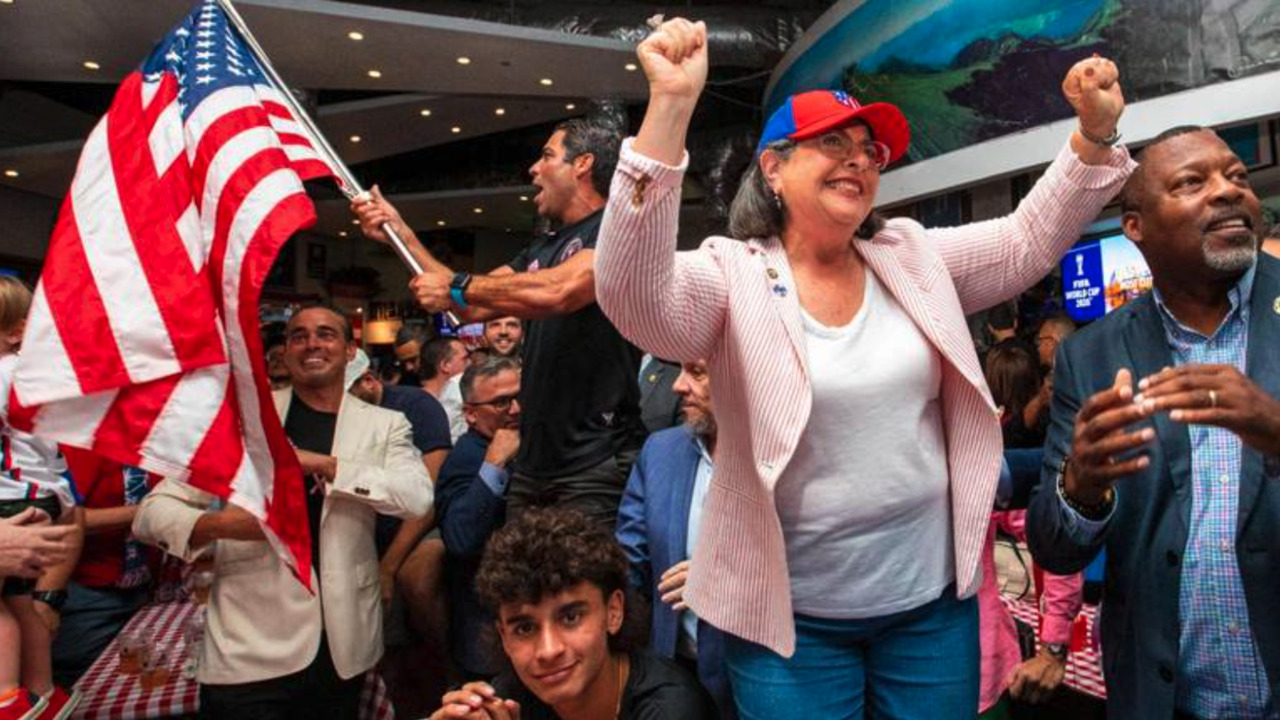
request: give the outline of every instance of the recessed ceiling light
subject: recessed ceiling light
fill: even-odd
[[[543,78],[539,80],[540,84],[544,86],[549,86],[553,85],[553,80],[549,78]]]
[[[475,214],[481,214],[484,212],[482,207],[476,207],[472,209]]]
[[[519,195],[519,200],[523,202],[527,202],[530,198],[526,195],[521,195],[520,197]]]
[[[458,126],[455,126],[451,128],[451,132],[455,134],[461,133],[462,132],[462,128]]]
[[[445,226],[446,222],[443,220],[437,220],[436,224],[439,226]]]
[[[469,65],[471,62],[471,58],[464,56],[460,56],[456,58],[456,62],[461,65]]]
[[[361,222],[357,219],[353,219],[352,221],[352,225],[357,225],[357,227],[360,223]]]
[[[90,70],[95,70],[95,71],[100,69],[100,64],[94,61],[83,61],[83,67]]]
[[[501,107],[499,107],[494,110],[494,114],[498,116],[506,115],[505,114],[505,109]]]
[[[576,109],[576,105],[573,103],[569,103],[565,105],[565,109],[571,111]]]
[[[20,173],[14,169],[6,169],[3,173],[5,177],[14,178],[18,178]]]
[[[341,237],[347,237],[348,235],[347,231],[343,230],[345,231],[339,231],[338,235]]]
[[[375,69],[371,69],[367,73],[369,77],[374,79],[381,78],[382,74],[380,70]]]
[[[364,39],[363,33],[356,31],[352,31],[348,33],[348,38],[354,41],[360,41]]]
[[[637,65],[633,63],[628,63],[624,66],[627,71],[633,72],[638,69]]]
[[[424,108],[420,110],[420,115],[424,117],[430,117],[433,112],[429,109]]]
[[[353,135],[348,139],[353,143],[357,143],[361,142],[361,136],[357,135]]]

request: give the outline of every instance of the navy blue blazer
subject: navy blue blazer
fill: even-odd
[[[1148,294],[1068,338],[1058,351],[1050,426],[1041,481],[1034,492],[1027,517],[1028,542],[1036,562],[1052,573],[1069,574],[1083,570],[1105,545],[1106,563],[1104,602],[1101,623],[1109,718],[1173,718],[1179,647],[1178,609],[1182,559],[1188,535],[1192,493],[1190,438],[1187,428],[1162,413],[1147,422],[1158,434],[1150,450],[1150,465],[1142,472],[1118,481],[1116,506],[1107,530],[1095,545],[1077,546],[1065,532],[1056,490],[1057,468],[1070,449],[1074,417],[1088,397],[1112,385],[1118,368],[1131,368],[1135,381],[1174,364],[1156,304]],[[1280,478],[1268,478],[1265,458],[1247,447],[1243,450],[1235,550],[1257,647],[1272,687],[1272,704],[1280,708],[1280,614],[1275,611],[1280,585]],[[1246,374],[1273,397],[1280,397],[1280,261],[1260,254],[1251,301]]]
[[[620,506],[616,536],[630,560],[632,586],[649,600],[652,608],[651,651],[667,658],[675,658],[680,616],[659,598],[656,588],[661,575],[670,567],[687,559],[688,522],[700,453],[696,439],[688,428],[680,425],[650,435],[633,466]],[[736,717],[723,662],[723,633],[700,619],[698,626],[698,677],[715,699],[722,718]]]
[[[490,535],[505,522],[505,498],[495,495],[478,476],[490,441],[471,429],[460,437],[441,468],[435,490],[435,510],[442,539],[446,548],[445,575],[451,612],[450,633],[451,656],[468,679],[495,675],[504,667],[496,641],[492,615],[482,607],[474,587],[475,577],[484,548]]]

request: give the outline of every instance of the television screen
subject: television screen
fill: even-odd
[[[1064,303],[1067,313],[1077,322],[1088,322],[1099,318],[1150,291],[1152,287],[1151,273],[1138,248],[1120,233],[1082,241],[1067,252],[1061,263]]]

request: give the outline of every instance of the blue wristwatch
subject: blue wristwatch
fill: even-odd
[[[466,309],[468,305],[465,299],[465,293],[472,280],[472,274],[465,272],[456,272],[453,276],[450,285],[450,295],[455,305],[461,309]]]

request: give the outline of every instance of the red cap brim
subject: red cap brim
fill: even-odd
[[[811,138],[830,130],[848,126],[858,119],[869,126],[875,139],[885,144],[890,150],[890,163],[895,162],[905,154],[910,142],[910,129],[905,117],[896,106],[886,103],[874,103],[856,108],[842,107],[842,112],[834,113],[813,122],[791,134],[790,138],[797,141]]]

